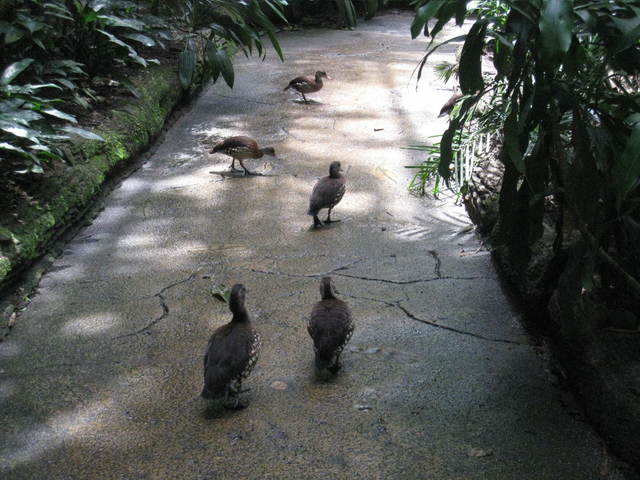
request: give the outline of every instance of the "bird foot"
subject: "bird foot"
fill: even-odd
[[[336,374],[340,371],[342,367],[341,363],[337,362],[337,363],[327,369],[331,372],[331,373],[335,375]]]
[[[324,224],[336,223],[341,221],[340,219],[336,220],[331,220],[330,218],[326,218],[328,219],[324,220]]]
[[[231,410],[239,410],[247,408],[249,402],[238,397],[239,396],[235,396],[228,399],[223,404],[224,408]]]

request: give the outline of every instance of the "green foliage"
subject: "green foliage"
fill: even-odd
[[[29,174],[41,174],[51,161],[63,159],[61,144],[75,134],[85,138],[100,139],[98,135],[71,125],[77,123],[76,117],[60,109],[70,100],[86,108],[95,99],[95,92],[87,85],[80,85],[85,79],[113,68],[114,63],[124,65],[134,63],[146,66],[148,61],[141,56],[134,45],[149,47],[161,43],[160,38],[169,38],[162,30],[162,22],[155,18],[143,17],[134,3],[121,1],[9,0],[6,14],[0,22],[0,59],[3,71],[0,81],[0,177],[5,181]]]
[[[246,2],[238,2],[227,0],[188,0],[184,2],[175,2],[171,13],[175,18],[176,22],[184,26],[183,30],[187,40],[180,58],[180,77],[183,87],[187,88],[194,81],[196,72],[201,71],[203,75],[202,80],[212,79],[216,82],[220,75],[228,86],[233,88],[234,74],[231,59],[236,51],[241,51],[247,56],[255,52],[261,56],[267,55],[261,35],[266,35],[280,59],[285,58],[275,35],[276,28],[270,19],[268,13],[275,15],[282,21],[287,22],[282,12],[287,4],[286,0],[250,0]]]
[[[9,174],[43,173],[43,166],[48,160],[61,159],[61,152],[57,146],[60,141],[69,139],[68,135],[55,132],[51,124],[57,121],[77,123],[75,117],[61,111],[53,106],[60,100],[42,97],[39,92],[46,90],[59,90],[63,88],[53,83],[40,84],[32,83],[18,83],[21,75],[26,76],[25,71],[34,64],[34,59],[27,58],[13,63],[6,67],[0,77],[0,174]],[[65,131],[83,136],[92,135],[99,139],[96,135],[79,128],[66,126]]]
[[[495,242],[519,248],[524,252],[541,236],[545,197],[552,200],[558,210],[555,249],[562,249],[572,232],[579,232],[585,248],[576,255],[576,275],[590,280],[595,270],[640,300],[640,250],[638,246],[640,217],[640,100],[637,92],[640,80],[640,0],[485,0],[477,2],[473,23],[468,34],[455,38],[465,41],[457,68],[462,92],[466,95],[451,115],[449,124],[440,141],[438,173],[448,184],[456,156],[465,135],[478,129],[498,130],[502,137],[500,158],[506,166],[500,201],[500,220],[493,234]],[[467,1],[449,0],[415,0],[416,16],[410,32],[414,38],[422,31],[433,39],[449,20],[460,24],[468,16]],[[482,73],[482,58],[488,51],[492,56],[495,74]],[[444,42],[428,49],[420,65],[420,71],[429,57]],[[431,31],[427,30],[428,21],[435,21]]]
[[[140,54],[141,49],[164,48],[165,42],[172,40],[166,21],[150,12],[161,13],[184,36],[184,49],[179,58],[181,84],[186,90],[194,83],[222,77],[229,86],[234,86],[234,73],[231,59],[236,51],[266,55],[261,35],[266,35],[280,57],[282,52],[274,34],[275,30],[267,12],[285,21],[281,11],[286,0],[252,0],[240,2],[229,0],[199,0],[167,2],[161,6],[158,1],[145,5],[123,0],[9,0],[3,8],[7,13],[0,22],[0,114],[0,178],[20,180],[20,176],[43,173],[50,161],[63,161],[61,144],[72,135],[95,139],[99,136],[74,126],[77,117],[64,111],[71,101],[87,109],[98,97],[89,80],[99,75],[108,75],[114,68],[127,69],[159,62]],[[124,79],[121,83],[135,95],[140,93]]]

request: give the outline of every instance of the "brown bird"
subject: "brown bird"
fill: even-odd
[[[216,399],[223,398],[224,407],[233,409],[244,408],[248,405],[240,401],[239,394],[244,392],[241,389],[241,382],[248,377],[257,361],[261,345],[261,337],[253,327],[245,306],[245,287],[241,284],[237,284],[232,287],[229,302],[229,307],[233,315],[231,321],[215,330],[209,341],[204,359],[204,386],[201,396],[208,399]]]
[[[341,201],[346,189],[346,180],[342,173],[341,165],[339,161],[335,161],[330,164],[329,175],[318,180],[313,189],[311,194],[308,212],[314,219],[314,227],[317,228],[323,224],[318,217],[320,209],[328,208],[328,212],[327,217],[324,223],[337,222],[341,220],[331,220],[330,216],[332,209]]]
[[[458,100],[463,97],[463,94],[459,92],[455,92],[443,106],[440,111],[438,117],[439,118],[450,114],[453,108]]]
[[[305,103],[309,103],[304,93],[311,93],[319,91],[323,86],[322,78],[331,79],[325,71],[316,71],[315,77],[303,76],[297,77],[290,81],[287,87],[285,87],[284,92],[291,88],[299,92],[302,96]]]
[[[320,286],[321,300],[313,307],[307,329],[314,342],[315,362],[316,368],[321,372],[328,371],[334,374],[338,372],[341,367],[339,357],[353,333],[354,325],[348,305],[343,301],[335,297],[331,282],[331,277],[323,277]]]
[[[233,136],[225,139],[214,147],[210,153],[217,153],[219,152],[232,157],[231,171],[236,171],[235,162],[237,159],[244,170],[245,174],[250,175],[255,174],[247,169],[243,164],[243,160],[250,159],[257,159],[262,158],[265,154],[275,156],[275,151],[272,147],[260,148],[255,140],[246,136]]]

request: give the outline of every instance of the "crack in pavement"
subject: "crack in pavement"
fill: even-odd
[[[415,321],[437,328],[467,336],[469,336],[483,340],[498,343],[512,344],[522,346],[533,346],[533,344],[529,343],[520,342],[513,340],[489,337],[472,332],[445,325],[418,317],[401,304],[401,300],[392,301],[388,301],[367,297],[348,295],[344,295],[350,298],[371,301],[384,304],[390,307],[396,308],[400,310],[409,318]]]
[[[298,274],[283,272],[266,270],[262,270],[251,268],[248,270],[254,273],[258,273],[279,276],[285,276],[297,278],[316,278],[330,275],[342,270],[347,270],[351,266],[363,261],[363,258],[358,259],[325,272],[306,274]],[[341,274],[335,274],[338,276],[345,276],[347,275]]]
[[[136,331],[130,333],[117,336],[111,339],[114,340],[131,337],[143,333],[150,331],[150,329],[169,315],[170,311],[169,307],[166,302],[166,299],[163,294],[168,290],[176,286],[193,280],[198,274],[194,272],[185,279],[180,280],[170,284],[161,289],[159,292],[151,296],[142,298],[151,298],[156,297],[160,300],[160,304],[162,308],[162,313],[142,328]]]
[[[314,278],[331,275],[368,281],[374,281],[396,285],[407,285],[421,283],[426,283],[441,280],[488,280],[493,278],[484,276],[442,276],[440,273],[440,263],[439,258],[436,263],[436,274],[439,276],[422,279],[406,280],[395,280],[373,277],[345,274],[347,273],[335,273],[342,270],[346,270],[351,266],[364,260],[362,258],[326,272],[319,273],[301,274],[268,270],[263,270],[252,268],[250,270],[251,272],[278,276],[284,276],[298,278]]]
[[[263,270],[253,269],[252,267],[251,272],[279,276],[284,276],[302,278],[315,278],[333,274],[336,276],[363,280],[368,281],[374,281],[396,285],[406,285],[420,283],[426,283],[441,280],[483,280],[492,279],[491,277],[481,276],[458,277],[454,276],[448,276],[432,277],[424,279],[404,280],[394,280],[372,277],[352,275],[341,273],[335,273],[335,272],[347,268],[341,268],[321,273],[299,274],[284,272]]]
[[[336,276],[358,279],[368,281],[374,281],[398,285],[405,285],[421,283],[426,283],[441,280],[482,280],[491,279],[490,277],[480,276],[459,277],[453,276],[447,276],[431,277],[423,279],[405,280],[394,280],[372,277],[361,276],[337,273]]]
[[[427,252],[431,255],[435,262],[434,268],[434,272],[437,277],[438,278],[442,278],[441,270],[441,266],[442,262],[436,250],[430,250]]]

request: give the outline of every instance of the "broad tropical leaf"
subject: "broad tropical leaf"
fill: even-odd
[[[3,73],[0,77],[0,85],[7,85],[11,83],[14,79],[34,62],[34,59],[28,58],[13,63],[4,69]]]
[[[561,63],[570,48],[572,36],[572,21],[570,0],[545,0],[539,23],[540,33],[541,48],[539,53],[541,62],[549,68],[554,68]]]

